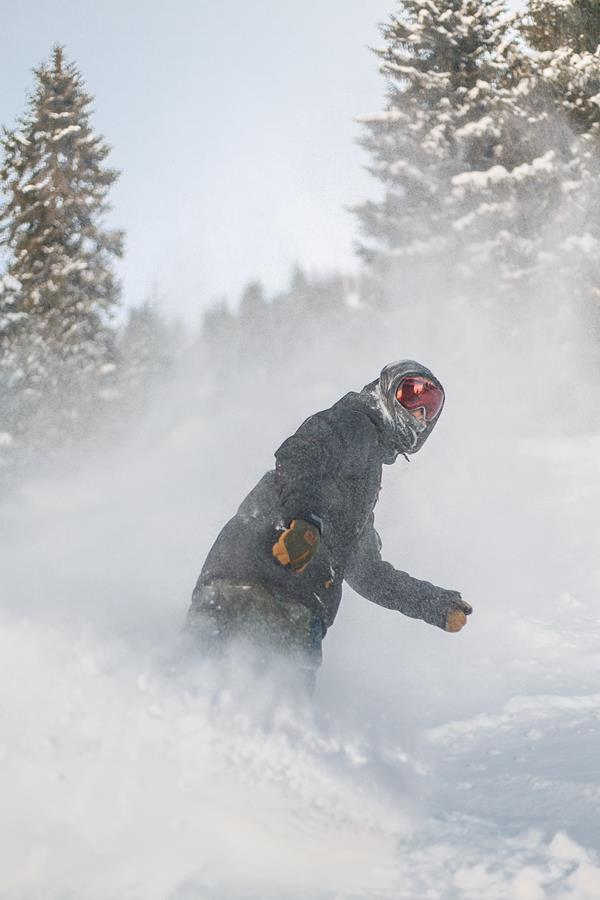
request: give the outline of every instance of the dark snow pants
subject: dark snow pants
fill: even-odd
[[[305,687],[312,693],[322,657],[321,645],[323,634],[322,625],[318,617],[297,601],[279,597],[262,585],[238,584],[222,580],[217,580],[195,589],[187,619],[187,629],[194,637],[202,653],[208,656],[220,657],[235,645],[240,643],[252,648],[253,657],[263,671],[278,659],[290,664],[298,672]]]

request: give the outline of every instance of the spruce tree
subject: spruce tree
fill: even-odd
[[[383,200],[362,204],[357,210],[365,239],[358,252],[379,271],[393,270],[395,260],[440,259],[452,240],[452,223],[458,212],[448,207],[453,177],[465,170],[485,170],[496,164],[501,143],[497,122],[502,98],[496,89],[507,66],[508,30],[503,3],[493,0],[403,0],[399,10],[382,29],[385,46],[376,51],[388,83],[387,106],[383,113],[360,117],[368,132],[361,142],[373,158],[369,170],[384,184]]]
[[[563,208],[566,188],[578,181],[578,165],[572,151],[572,136],[566,124],[553,114],[552,105],[541,83],[536,62],[513,45],[500,83],[495,86],[497,103],[491,115],[460,130],[458,136],[465,149],[481,140],[480,127],[484,124],[495,140],[495,160],[488,165],[465,166],[464,170],[452,176],[448,202],[453,218],[452,227],[456,240],[455,261],[465,279],[487,293],[522,298],[540,284],[540,280],[556,261],[557,242],[555,224]],[[469,159],[471,155],[465,151],[462,158]]]
[[[530,0],[522,25],[522,30],[530,46],[540,51],[553,51],[562,46],[567,46],[577,53],[595,53],[600,43],[600,0],[543,0]]]
[[[530,47],[538,53],[534,58],[539,76],[548,95],[552,97],[555,107],[567,115],[571,128],[579,135],[598,140],[600,136],[600,108],[598,99],[600,95],[600,0],[571,0],[559,3],[554,0],[530,0],[521,19],[521,30]]]
[[[138,306],[129,309],[127,321],[118,339],[119,363],[119,379],[121,402],[139,404],[153,393],[173,368],[179,341],[176,327],[165,320],[158,310],[156,294],[153,290],[150,297]]]
[[[554,216],[554,232],[561,237],[555,241],[557,265],[569,284],[569,294],[583,299],[586,313],[594,316],[596,328],[600,328],[600,224],[597,213],[600,203],[599,179],[600,175],[600,0],[565,0],[559,3],[548,0],[530,0],[520,20],[521,30],[529,44],[527,88],[527,105],[536,94],[544,98],[548,121],[554,122],[554,130],[562,133],[561,176],[562,201]]]
[[[260,281],[251,281],[246,286],[241,297],[239,309],[239,324],[243,331],[246,340],[262,335],[264,330],[269,311],[265,296],[263,287]]]
[[[35,87],[27,111],[14,129],[3,132],[4,161],[0,169],[0,183],[4,196],[0,220],[0,244],[8,256],[7,273],[0,298],[0,358],[2,365],[4,431],[17,435],[35,431],[39,440],[62,439],[95,405],[114,362],[113,340],[109,320],[119,298],[119,285],[112,263],[122,255],[123,233],[105,228],[102,221],[109,208],[107,197],[119,174],[104,164],[110,148],[93,130],[90,119],[92,100],[76,67],[65,60],[63,48],[56,46],[49,60],[35,69]]]

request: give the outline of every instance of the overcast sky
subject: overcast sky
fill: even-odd
[[[48,56],[55,41],[65,43],[68,58],[76,61],[95,100],[94,124],[114,148],[110,162],[122,170],[121,180],[113,190],[113,222],[127,231],[127,255],[121,269],[126,303],[142,301],[156,279],[165,309],[193,319],[215,297],[226,295],[234,302],[246,280],[259,276],[270,290],[284,286],[293,261],[321,269],[354,266],[355,220],[343,207],[377,193],[376,183],[362,168],[368,159],[355,142],[360,130],[352,120],[355,115],[382,108],[384,84],[368,46],[380,43],[377,26],[395,7],[395,0],[175,0],[102,0],[30,0],[25,4],[0,0],[2,34],[0,122],[10,127],[25,108],[26,96],[32,85],[31,68]]]

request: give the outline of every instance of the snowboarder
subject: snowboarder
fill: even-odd
[[[460,631],[472,611],[459,592],[438,587],[399,571],[381,558],[381,541],[374,527],[374,508],[381,488],[382,466],[420,450],[439,418],[444,402],[444,391],[438,379],[424,366],[410,359],[386,365],[377,379],[358,392],[349,392],[329,409],[313,414],[275,453],[276,467],[265,474],[221,532],[208,555],[194,591],[187,626],[205,650],[221,652],[235,639],[249,640],[269,653],[274,651],[294,660],[312,684],[321,661],[321,641],[337,614],[344,581],[369,601],[452,632]]]

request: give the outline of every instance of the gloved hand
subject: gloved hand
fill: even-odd
[[[461,599],[452,601],[452,605],[447,612],[445,630],[454,633],[460,631],[467,623],[467,616],[473,612],[472,607],[467,603]]]
[[[320,541],[320,535],[317,527],[301,519],[294,519],[272,547],[272,554],[282,566],[290,568],[299,573],[303,571],[318,549]]]

